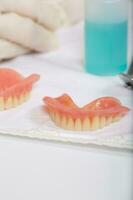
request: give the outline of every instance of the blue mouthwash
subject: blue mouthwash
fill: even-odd
[[[128,27],[128,21],[126,5],[127,5],[127,0],[111,0],[109,1],[105,0],[87,0],[93,3],[89,6],[88,15],[86,16],[85,27],[85,70],[90,73],[98,75],[115,75],[125,71],[127,67],[127,49]],[[97,9],[97,11],[93,9]]]

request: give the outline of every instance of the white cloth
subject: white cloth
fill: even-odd
[[[11,58],[34,51],[46,52],[47,51],[54,50],[58,45],[58,40],[54,31],[70,23],[81,19],[82,12],[78,12],[83,2],[82,0],[78,0],[78,6],[75,10],[75,0],[68,1],[64,0],[6,0],[0,0],[0,60]]]
[[[14,58],[14,57],[22,55],[30,52],[30,50],[22,47],[21,46],[16,44],[3,39],[0,39],[0,61],[4,59],[5,60],[10,58]]]
[[[47,51],[51,49],[54,49],[57,45],[57,40],[54,34],[47,29],[44,28],[38,24],[33,21],[29,18],[22,17],[16,14],[12,13],[8,13],[6,14],[0,15],[0,37],[5,39],[6,40],[16,43],[23,47],[33,50],[38,51]]]
[[[60,3],[61,7],[63,7],[67,15],[69,20],[71,23],[75,23],[81,20],[82,18],[83,20],[84,14],[84,0],[56,0]]]
[[[30,18],[38,23],[51,30],[55,30],[66,24],[67,20],[67,17],[65,12],[63,8],[58,4],[56,0],[0,0],[0,12],[3,13],[15,13],[20,15],[26,17]]]
[[[120,77],[98,77],[84,73],[83,68],[82,46],[81,48],[82,41],[81,26],[77,26],[69,30],[60,31],[59,35],[61,46],[59,50],[49,54],[31,55],[18,58],[6,63],[3,63],[4,66],[10,66],[25,75],[28,75],[32,73],[38,73],[41,75],[41,79],[34,87],[31,98],[28,102],[14,109],[6,111],[0,113],[0,133],[28,137],[53,140],[66,141],[77,143],[93,144],[132,149],[133,149],[133,125],[132,121],[133,113],[133,92],[123,87],[123,84],[119,78]],[[42,99],[45,96],[56,97],[64,93],[69,94],[79,106],[84,105],[93,100],[102,96],[113,96],[119,99],[123,105],[127,106],[132,110],[127,115],[118,122],[111,125],[101,130],[94,132],[76,132],[66,131],[60,128],[56,127],[47,114],[42,109],[43,104]]]
[[[67,17],[62,7],[56,3],[52,1],[44,0],[25,0],[27,1],[19,0],[20,1],[12,0],[1,0],[0,3],[0,60],[6,59],[14,57],[34,51],[44,51],[44,52],[52,50],[56,48],[58,42],[55,34],[53,31],[67,23]]]

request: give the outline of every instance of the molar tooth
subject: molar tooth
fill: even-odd
[[[114,117],[112,121],[115,122],[119,121],[121,119],[121,115],[119,113],[118,115]]]
[[[3,97],[2,97],[0,97],[0,111],[3,111],[4,109],[4,104],[5,106],[4,99]]]
[[[66,116],[62,116],[61,123],[61,127],[66,129],[67,127],[67,117]]]
[[[90,120],[88,117],[86,117],[83,122],[83,130],[86,131],[90,130],[91,129],[91,125]]]
[[[24,102],[27,101],[27,93],[24,93],[23,96],[23,100]]]
[[[99,129],[100,123],[100,118],[97,116],[93,118],[92,121],[92,125],[91,129],[94,130],[95,130]]]
[[[28,93],[25,93],[24,97],[24,101],[25,101],[29,100],[30,96],[30,92],[26,92]]]
[[[68,128],[70,130],[74,130],[74,119],[73,121],[72,117],[68,117],[67,129]]]
[[[57,111],[55,114],[55,121],[57,125],[61,125],[60,124],[61,119],[60,121],[60,115]]]
[[[51,112],[49,113],[52,120],[54,121],[55,119],[55,113],[53,111],[49,111]]]
[[[77,131],[81,131],[82,129],[82,124],[81,119],[77,118],[79,119],[76,119],[75,124],[75,130]]]
[[[106,124],[106,118],[105,117],[101,117],[100,122],[100,128],[104,128]]]
[[[12,97],[8,97],[10,98],[6,99],[5,104],[5,109],[9,109],[13,107],[13,104]]]
[[[111,124],[113,119],[111,115],[110,117],[108,117],[106,121],[106,125],[107,125]]]

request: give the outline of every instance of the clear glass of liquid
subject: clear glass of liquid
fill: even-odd
[[[109,76],[116,75],[123,72],[127,69],[127,65],[128,29],[128,6],[129,0],[86,0],[86,4],[85,9],[86,7],[85,30],[85,68],[87,72],[98,75],[104,76],[109,75]]]

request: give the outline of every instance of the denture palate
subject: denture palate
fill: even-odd
[[[33,74],[25,78],[20,74],[14,70],[9,68],[0,68],[0,111],[6,110],[9,109],[16,107],[21,104],[28,100],[34,83],[39,80],[40,76],[37,74]]]
[[[127,107],[123,106],[119,100],[113,97],[104,97],[97,99],[92,102],[81,108],[77,106],[74,102],[71,97],[66,94],[63,95],[57,98],[45,97],[43,99],[45,105],[45,109],[48,113],[53,121],[54,121],[56,125],[64,129],[75,131],[92,131],[104,128],[106,126],[110,125],[111,123],[119,121],[129,110]]]

